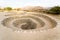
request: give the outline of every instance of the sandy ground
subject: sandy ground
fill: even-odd
[[[59,32],[60,28],[60,19],[54,17],[49,15],[47,15],[51,17],[57,22],[57,26],[55,28],[46,30],[36,31],[27,31],[29,32],[25,31],[13,31],[12,29],[5,27],[1,24],[1,21],[5,18],[4,14],[5,15],[8,13],[6,12],[0,12],[0,40],[60,40],[60,30]],[[8,14],[10,14],[9,12]],[[47,23],[47,25],[48,25],[48,24]]]

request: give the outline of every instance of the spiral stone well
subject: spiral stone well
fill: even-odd
[[[45,29],[50,29],[55,27],[57,23],[56,23],[56,21],[48,17],[48,16],[45,15],[42,15],[42,14],[28,14],[26,13],[27,15],[22,15],[22,16],[19,15],[19,16],[13,16],[13,17],[9,17],[4,19],[4,20],[2,20],[2,25],[6,26],[6,27],[13,28],[14,29],[15,28],[15,30],[32,30],[33,29],[35,30],[36,29],[36,30],[44,29],[45,30]],[[48,24],[48,25],[47,25]],[[14,28],[13,28],[14,27]]]

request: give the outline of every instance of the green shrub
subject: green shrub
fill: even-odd
[[[59,6],[55,6],[53,7],[47,11],[49,12],[47,13],[54,14],[60,14],[60,7]]]
[[[4,10],[5,10],[9,11],[13,9],[10,7],[5,7]]]

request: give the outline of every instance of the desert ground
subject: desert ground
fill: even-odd
[[[20,11],[20,12],[0,12],[0,40],[60,40],[60,31],[59,30],[60,30],[60,17],[59,17],[60,15],[57,16],[57,15],[44,14],[44,13],[35,13],[35,12],[24,12],[24,11]],[[29,28],[30,30],[28,30],[28,28],[26,28],[25,30],[23,28],[21,29],[21,26],[26,24],[22,24],[28,21],[30,21],[28,19],[32,20],[33,25],[31,23],[29,27],[31,27],[31,25],[32,25],[32,27],[34,27],[34,24],[36,26],[36,28],[33,29]],[[19,23],[22,22],[21,20],[27,20],[22,23]],[[13,24],[14,22],[15,24]],[[28,24],[28,23],[27,23]],[[35,24],[36,24],[36,25]],[[36,26],[37,25],[37,26]],[[27,30],[26,30],[27,29]]]

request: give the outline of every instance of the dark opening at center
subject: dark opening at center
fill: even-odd
[[[32,22],[28,21],[26,24],[22,25],[21,24],[21,29],[25,30],[36,29],[36,24]]]

